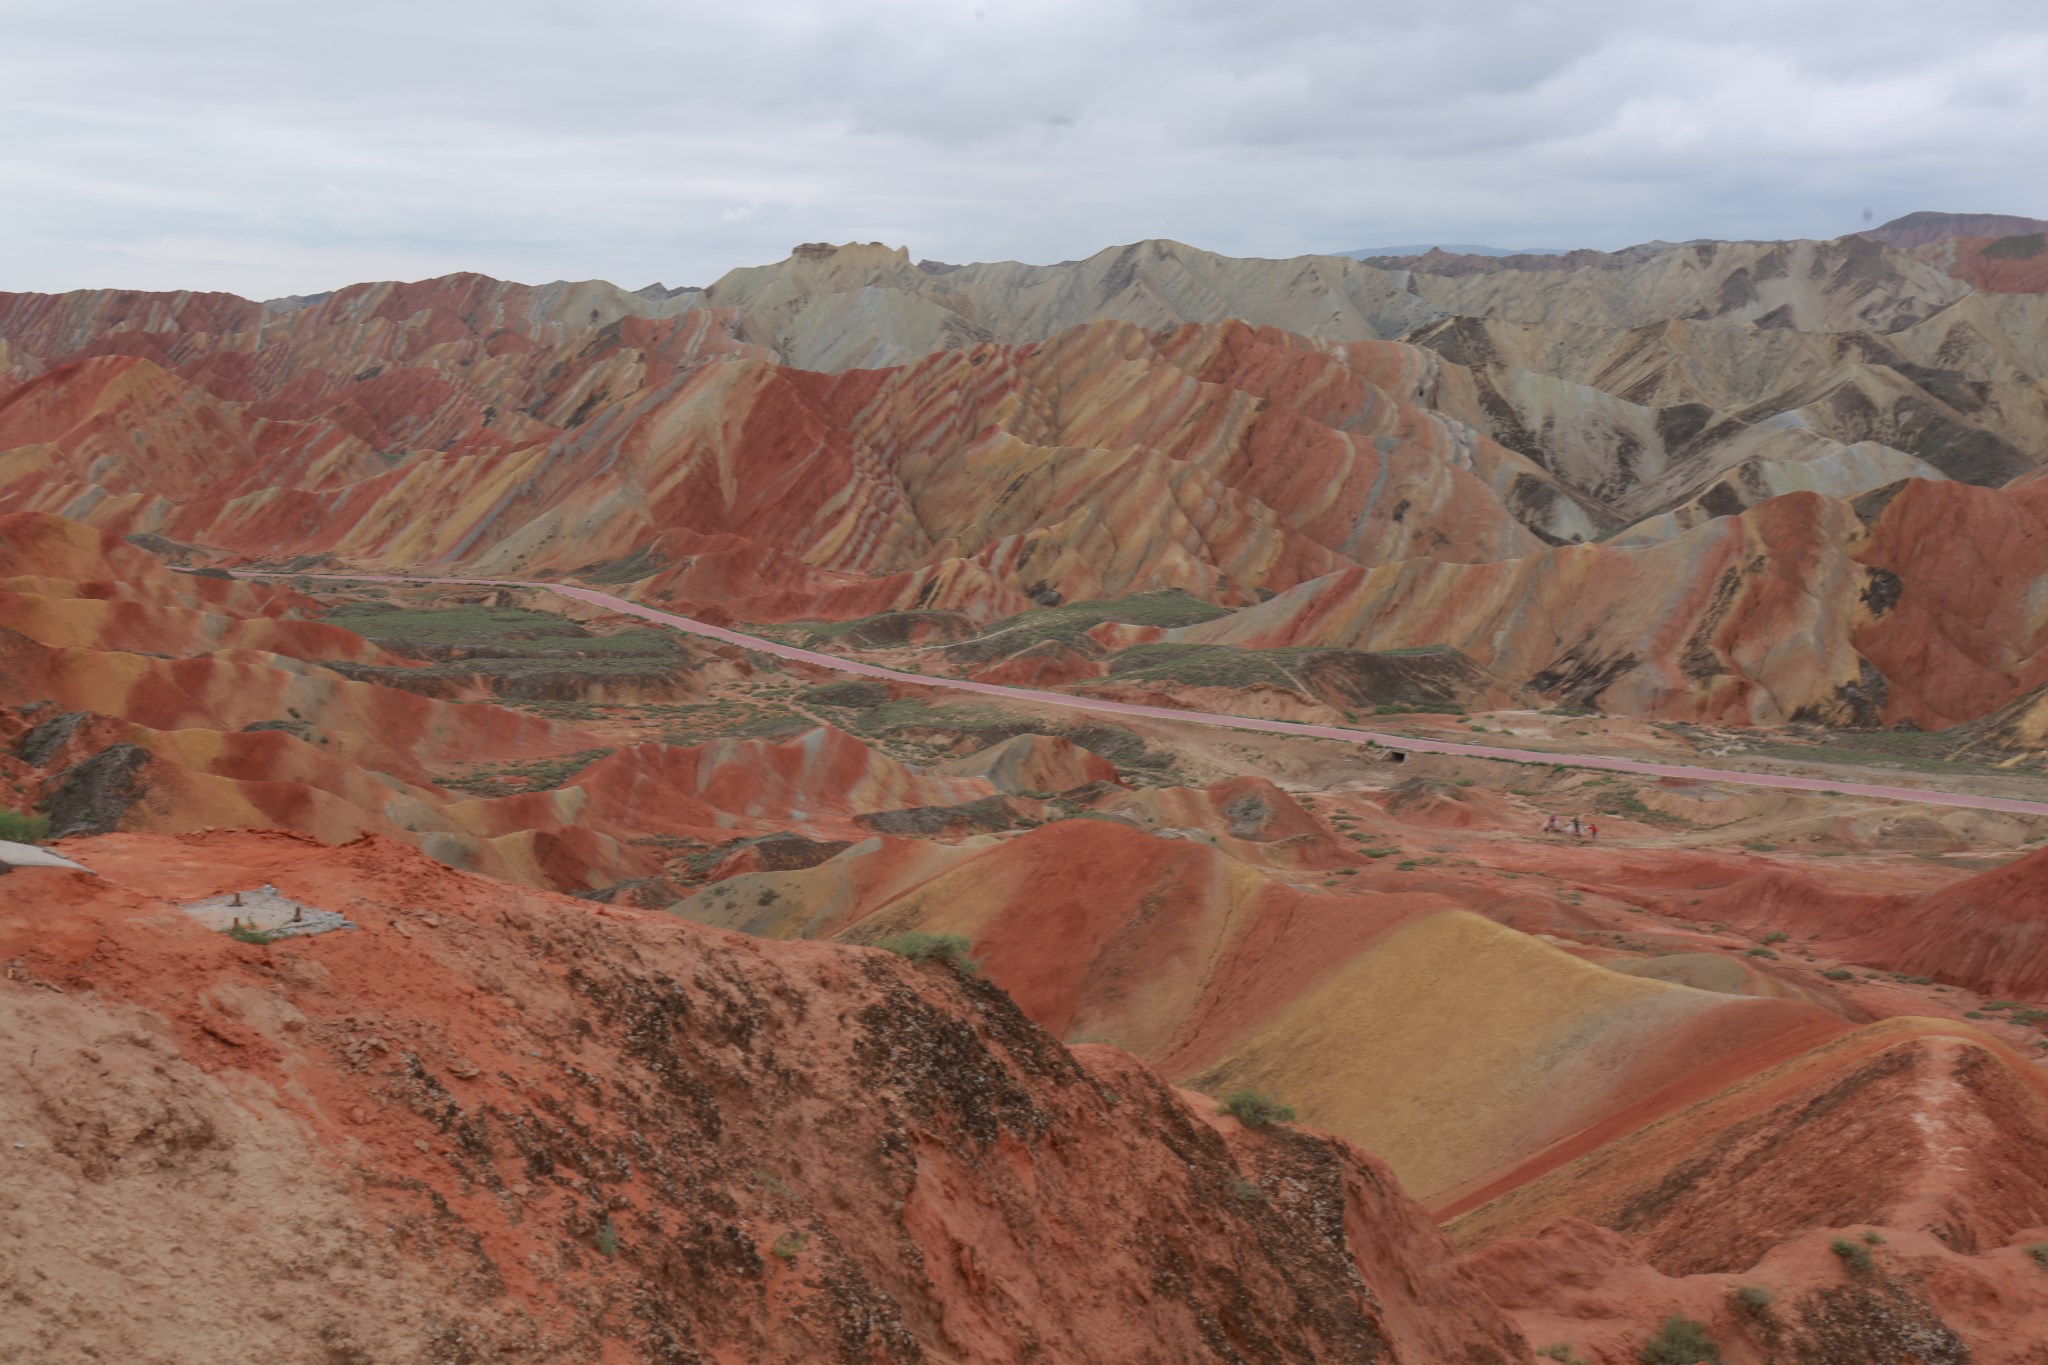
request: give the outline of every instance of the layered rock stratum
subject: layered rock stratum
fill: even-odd
[[[354,286],[307,302],[105,292],[0,299],[0,508],[76,518],[197,564],[241,560],[593,578],[738,621],[835,620],[915,608],[987,623],[1043,604],[1175,588],[1230,608],[1350,597],[1357,582],[1432,580],[1422,597],[1514,601],[1479,662],[1565,702],[1672,716],[1943,726],[1976,719],[2042,682],[2028,632],[1964,650],[1909,634],[1902,623],[1947,619],[1956,590],[1917,546],[1887,550],[1887,515],[1943,520],[1963,541],[2021,541],[2015,591],[2032,592],[2039,500],[2020,494],[2048,447],[2048,295],[2015,293],[1863,235],[1833,242],[1702,243],[1533,258],[1420,258],[1397,270],[1339,257],[1237,262],[1169,242],[1140,243],[1060,266],[934,266],[878,246],[806,246],[778,265],[736,271],[703,290],[628,292],[598,283],[525,287],[476,277]],[[1796,660],[1753,658],[1725,624],[1755,594],[1782,591],[1819,601],[1815,647]],[[1658,623],[1589,629],[1574,618],[1600,612],[1575,563],[1607,582],[1645,583]],[[1322,626],[1272,626],[1266,608],[1221,634],[1302,643],[1330,635]],[[1086,671],[1051,658],[1009,672],[1066,682]],[[1791,550],[1742,551],[1731,539],[1742,522]],[[1375,633],[1410,640],[1400,612],[1371,607]]]

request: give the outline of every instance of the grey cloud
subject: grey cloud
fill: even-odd
[[[1928,206],[2048,214],[2048,179],[2037,152],[2048,134],[2048,15],[2036,1],[1957,0],[1936,10],[1887,0],[1705,0],[1682,8],[1593,0],[1385,3],[1381,0],[1034,0],[977,8],[960,0],[877,0],[864,4],[361,0],[343,8],[206,0],[185,6],[89,0],[67,6],[13,6],[0,59],[0,111],[12,133],[0,151],[0,288],[219,287],[257,295],[310,291],[358,278],[476,269],[523,279],[590,276],[703,283],[730,266],[780,258],[796,240],[884,239],[941,259],[1065,259],[1142,236],[1170,236],[1234,254],[1278,255],[1417,239],[1614,246],[1651,237],[1832,235],[1879,217]]]

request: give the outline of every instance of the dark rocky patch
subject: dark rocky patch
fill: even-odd
[[[1890,1280],[1874,1285],[1852,1283],[1817,1291],[1799,1302],[1800,1321],[1806,1339],[1794,1346],[1791,1360],[1800,1365],[1968,1365],[1972,1351],[1925,1302],[1915,1297],[1900,1283]]]
[[[1020,817],[1005,797],[993,796],[960,805],[916,807],[857,815],[856,822],[865,828],[881,834],[918,837],[951,836],[1015,828]]]
[[[1455,648],[1446,646],[1410,652],[1376,652],[1352,650],[1324,650],[1311,652],[1298,663],[1296,671],[1314,695],[1340,710],[1380,705],[1440,706],[1455,707],[1484,704],[1505,687],[1502,681]]]
[[[1865,493],[1852,500],[1850,505],[1864,526],[1870,527],[1880,520],[1885,510],[1907,487],[1911,480],[1898,480]]]
[[[59,839],[72,836],[115,832],[129,809],[146,794],[144,775],[152,761],[148,752],[136,744],[115,744],[57,775],[46,789],[41,803],[51,822],[50,838]]]
[[[76,733],[82,724],[91,719],[93,712],[73,711],[43,722],[32,728],[16,742],[15,754],[29,764],[40,767],[47,763]]]
[[[1535,691],[1556,697],[1568,705],[1596,710],[1598,697],[1623,677],[1640,666],[1640,659],[1633,652],[1605,658],[1577,653],[1590,642],[1584,642],[1574,650],[1568,652],[1528,680],[1527,686]]]
[[[1903,596],[1904,580],[1895,572],[1873,566],[1865,566],[1866,584],[1859,598],[1875,617],[1882,617],[1895,607]]]

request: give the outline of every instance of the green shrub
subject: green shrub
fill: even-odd
[[[1238,1200],[1249,1202],[1265,1202],[1266,1196],[1257,1184],[1241,1176],[1233,1176],[1225,1182],[1225,1190]]]
[[[41,844],[48,838],[50,825],[48,817],[40,813],[15,811],[10,809],[0,809],[0,840],[28,844]]]
[[[970,940],[963,936],[935,934],[919,931],[909,931],[880,940],[875,946],[919,962],[938,960],[966,975],[978,974],[980,963],[969,956]]]
[[[1761,942],[1767,945],[1780,942],[1784,942],[1790,940],[1790,935],[1783,931],[1772,931],[1763,936]]]
[[[874,679],[853,679],[814,687],[798,693],[798,701],[815,706],[865,710],[887,704],[892,698],[888,684]]]
[[[1830,1250],[1844,1263],[1845,1267],[1856,1273],[1866,1273],[1873,1268],[1874,1262],[1867,1246],[1838,1237],[1830,1245]]]
[[[1873,1229],[1865,1231],[1862,1235],[1862,1239],[1865,1243],[1873,1245],[1882,1244],[1885,1240],[1879,1232]]]
[[[1555,1343],[1537,1350],[1537,1356],[1561,1362],[1565,1365],[1586,1365],[1584,1359],[1577,1355],[1568,1343]]]
[[[246,925],[235,924],[222,932],[235,941],[249,944],[266,945],[272,942],[274,936]]]
[[[1648,1365],[1709,1365],[1722,1359],[1718,1346],[1706,1332],[1705,1324],[1679,1315],[1673,1315],[1667,1318],[1660,1332],[1645,1343],[1638,1353],[1638,1359]]]
[[[2034,1243],[2024,1248],[2026,1254],[2045,1270],[2048,1270],[2048,1243]]]
[[[1645,1343],[1638,1353],[1638,1359],[1646,1365],[1711,1365],[1722,1360],[1718,1346],[1706,1332],[1705,1324],[1679,1315],[1673,1315],[1667,1318],[1660,1332]]]
[[[1779,955],[1770,949],[1763,947],[1753,947],[1746,951],[1746,956],[1754,958],[1760,958],[1776,960]]]
[[[1222,1099],[1222,1110],[1249,1128],[1263,1128],[1277,1122],[1292,1122],[1295,1118],[1295,1109],[1262,1092],[1248,1089],[1231,1092]]]
[[[617,1230],[612,1219],[608,1213],[594,1235],[594,1244],[599,1253],[607,1257],[615,1255],[618,1249],[619,1241]]]
[[[787,1231],[781,1235],[771,1247],[771,1254],[788,1262],[794,1262],[806,1248],[808,1241],[808,1234],[794,1231]]]
[[[1824,978],[1835,981],[1847,981],[1853,979],[1853,972],[1839,969],[1828,969],[1820,973]]]
[[[1731,1297],[1738,1309],[1751,1317],[1760,1318],[1766,1317],[1777,1296],[1771,1289],[1761,1286],[1742,1286],[1732,1291]]]

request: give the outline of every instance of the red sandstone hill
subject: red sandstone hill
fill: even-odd
[[[1993,237],[2048,231],[2048,222],[2016,215],[2000,214],[1964,214],[1933,211],[1921,211],[1907,214],[1862,232],[1861,236],[1878,240],[1899,248],[1913,248],[1956,238]]]
[[[1988,237],[1959,237],[1918,249],[1915,254],[1980,290],[1992,294],[2040,294],[2048,291],[2048,228],[2038,225],[2031,229],[2004,236]]]
[[[1651,902],[1663,913],[1704,923],[1722,921],[1759,934],[1776,930],[1794,934],[1845,958],[1887,970],[1924,975],[1991,997],[2033,1000],[2048,997],[2048,850],[2037,850],[1990,871],[1917,895],[1851,889],[1795,873],[1779,870],[1738,880],[1700,895],[1680,895]]]
[[[1345,1143],[1287,1127],[1250,1132],[1111,1048],[1067,1052],[986,983],[871,949],[753,940],[656,915],[595,907],[450,871],[384,840],[328,848],[285,834],[110,836],[65,845],[102,875],[24,869],[0,881],[0,1052],[20,1079],[0,1094],[11,1180],[4,1254],[13,1296],[0,1322],[0,1354],[12,1359],[669,1361],[1409,1361],[1508,1365],[1529,1347],[1451,1260],[1448,1245],[1380,1165]],[[355,928],[252,946],[199,926],[177,903],[259,883],[349,918]]]
[[[1706,243],[1642,248],[1593,264],[1502,262],[1472,276],[1382,270],[1352,261],[1234,262],[1169,243],[1145,243],[1061,267],[971,266],[934,275],[879,247],[818,248],[661,299],[593,283],[535,288],[473,276],[353,286],[304,305],[113,291],[0,297],[0,509],[67,515],[195,561],[292,557],[532,576],[595,575],[640,594],[739,620],[841,619],[906,608],[953,610],[982,623],[1045,603],[1174,587],[1247,613],[1218,638],[1306,642],[1324,627],[1435,645],[1485,615],[1484,666],[1555,699],[1667,716],[1948,726],[1982,716],[2047,680],[2029,603],[2043,580],[2038,509],[2025,493],[2048,438],[2048,370],[2035,303],[1862,236],[1831,243]],[[1067,682],[1093,671],[1052,648],[990,674]],[[2003,237],[1972,256],[2020,268],[2022,237]],[[1971,547],[1983,547],[1992,587],[1980,593]]]
[[[78,514],[120,534],[142,532],[247,555],[315,554],[537,574],[641,557],[656,593],[684,588],[745,618],[862,613],[914,604],[1001,615],[1027,607],[1029,584],[1084,598],[1173,586],[1236,602],[1365,557],[1421,552],[1478,560],[1522,553],[1540,543],[1529,531],[1583,534],[1600,521],[1530,462],[1448,426],[1408,394],[1421,358],[1396,346],[1340,354],[1234,324],[1159,335],[1103,324],[1038,347],[985,348],[892,370],[825,376],[737,358],[667,375],[646,370],[572,437],[541,429],[486,455],[424,433],[366,443],[320,412],[275,418],[145,359],[113,356],[61,364],[0,399],[0,466],[0,505]],[[762,583],[707,582],[696,557],[736,543]],[[454,397],[422,392],[430,416]]]
[[[1449,643],[1495,674],[1579,703],[1621,713],[1762,723],[1799,719],[1940,729],[1985,714],[2048,682],[2048,631],[2033,605],[2048,575],[2048,482],[1997,490],[1912,479],[1850,504],[1808,493],[1776,498],[1649,547],[1571,546],[1497,563],[1459,564],[1427,559],[1333,573],[1224,618],[1167,632],[1169,641],[1260,647],[1313,646],[1379,650]]]
[[[829,727],[788,741],[716,740],[698,747],[646,742],[610,749],[585,730],[491,703],[446,701],[402,686],[409,664],[348,630],[304,617],[316,605],[283,587],[169,572],[154,557],[86,525],[36,513],[0,515],[0,739],[0,764],[25,802],[49,801],[60,832],[187,831],[212,826],[277,826],[340,841],[370,832],[412,840],[451,863],[561,890],[592,890],[659,872],[664,856],[647,838],[721,843],[802,824],[812,837],[864,838],[860,817],[907,808],[954,808],[999,795],[985,777],[924,775]],[[581,755],[559,787],[483,798],[441,785],[476,766]]]

